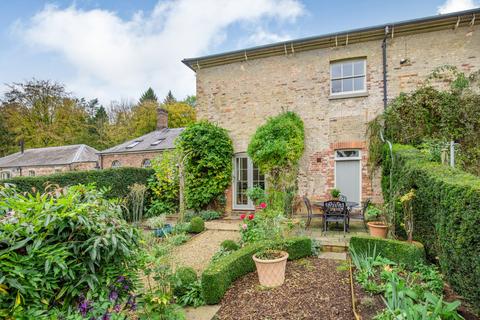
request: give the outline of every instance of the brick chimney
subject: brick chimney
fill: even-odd
[[[157,130],[161,130],[167,128],[168,128],[168,111],[162,108],[157,108]]]

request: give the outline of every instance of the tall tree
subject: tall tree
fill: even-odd
[[[141,103],[148,101],[158,102],[158,99],[154,91],[150,86],[142,95],[139,101]]]
[[[191,106],[192,107],[196,107],[197,102],[196,95],[189,95],[182,101],[185,103]]]
[[[196,112],[194,108],[188,104],[180,102],[173,103],[164,105],[164,107],[168,112],[169,117],[168,122],[169,127],[172,128],[185,127],[192,123],[196,121]]]
[[[176,103],[177,101],[175,97],[173,95],[171,91],[172,90],[169,90],[166,96],[163,101],[164,106],[165,105],[168,104]]]

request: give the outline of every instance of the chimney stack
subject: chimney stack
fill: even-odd
[[[20,148],[21,152],[22,155],[24,152],[24,141],[22,138],[19,143]]]
[[[168,128],[168,111],[162,108],[157,108],[157,130],[161,130],[167,128]]]

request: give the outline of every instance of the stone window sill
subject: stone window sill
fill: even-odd
[[[359,92],[357,93],[351,93],[345,94],[331,95],[329,96],[329,100],[345,99],[350,98],[366,97],[369,95],[368,92]]]

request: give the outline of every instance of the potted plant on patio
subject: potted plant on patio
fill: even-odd
[[[384,213],[382,209],[372,204],[367,207],[365,214],[365,221],[367,221],[367,225],[369,230],[370,235],[374,237],[385,238],[387,237],[388,230],[388,226],[385,222]]]
[[[272,244],[273,245],[260,251],[253,255],[253,259],[255,263],[260,284],[266,287],[276,287],[280,286],[284,283],[285,277],[286,265],[288,257],[289,256],[287,252],[280,249],[279,247]]]
[[[172,232],[172,228],[171,224],[166,223],[166,218],[163,214],[159,216],[153,217],[146,220],[145,225],[148,229],[152,230],[155,235],[159,237],[163,237]]]
[[[332,189],[330,193],[332,200],[338,200],[341,194],[341,191],[337,188],[333,188],[335,189]]]
[[[255,205],[255,207],[256,211],[265,209],[266,207],[266,201],[267,197],[265,191],[261,188],[257,186],[258,187],[254,187],[247,190],[247,195],[252,201]]]

